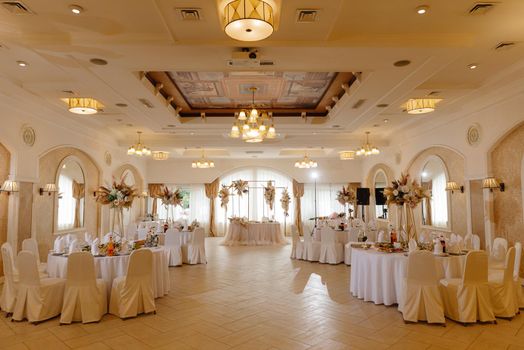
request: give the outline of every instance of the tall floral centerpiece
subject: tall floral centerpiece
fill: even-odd
[[[345,209],[348,213],[348,219],[351,220],[352,218],[351,212],[352,212],[351,208],[348,206],[352,203],[355,207],[356,195],[356,194],[354,189],[350,188],[350,187],[349,183],[346,189],[343,185],[341,190],[337,192],[337,201],[342,205],[344,205]]]
[[[161,198],[162,204],[166,207],[167,213],[167,219],[169,222],[170,218],[174,221],[174,207],[182,205],[183,196],[178,188],[173,191],[171,191],[166,185],[163,189]],[[171,216],[170,214],[171,211]]]
[[[429,191],[423,189],[416,180],[410,181],[409,174],[401,174],[400,179],[393,181],[391,186],[385,188],[383,192],[386,199],[387,205],[394,204],[400,211],[399,221],[401,230],[405,231],[407,240],[412,238],[418,241],[413,211],[424,198],[430,198],[430,194]],[[404,219],[404,207],[406,210],[406,218]]]
[[[111,186],[100,186],[96,192],[96,201],[103,205],[109,205],[112,212],[111,232],[114,236],[115,232],[115,225],[118,226],[120,238],[124,235],[123,220],[123,212],[124,208],[129,209],[132,205],[133,201],[138,194],[136,189],[132,186],[125,184],[125,175],[118,183],[114,178]]]
[[[269,207],[270,211],[274,210],[273,209],[275,198],[275,188],[271,181],[268,181],[266,186],[264,186],[264,197],[265,201]]]
[[[235,180],[237,181],[233,181],[231,186],[238,196],[238,207],[239,215],[238,215],[240,218],[240,201],[243,194],[247,194],[249,192],[248,185],[248,181],[240,180]]]
[[[283,188],[285,189],[282,192],[281,199],[280,199],[282,210],[283,208],[284,216],[284,233],[286,233],[286,219],[289,215],[289,207],[291,198],[288,192],[287,188]]]

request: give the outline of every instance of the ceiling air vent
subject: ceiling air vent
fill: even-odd
[[[184,21],[199,21],[202,19],[201,10],[197,8],[178,8],[176,10],[178,14],[180,19]]]
[[[428,96],[435,96],[440,94],[442,92],[440,91],[432,91],[428,93]]]
[[[483,15],[485,14],[494,8],[495,4],[496,3],[488,2],[481,2],[474,4],[472,8],[469,10],[469,14],[474,15]]]
[[[274,61],[268,60],[261,60],[260,62],[260,66],[273,66],[275,64]]]
[[[246,154],[262,154],[265,152],[261,151],[251,150],[253,151],[245,151]]]
[[[2,1],[1,3],[2,7],[8,11],[9,12],[16,15],[31,14],[33,13],[28,7],[21,2],[19,1]]]
[[[318,19],[319,11],[315,9],[299,9],[297,10],[296,21],[298,23],[313,23],[317,21]]]
[[[138,99],[141,104],[148,108],[154,108],[154,105],[148,100],[144,98],[139,98],[141,99]]]
[[[366,99],[361,99],[359,100],[353,104],[352,108],[355,109],[357,109],[363,105],[366,101]]]
[[[501,42],[495,46],[495,50],[507,50],[512,48],[517,44],[514,42]]]

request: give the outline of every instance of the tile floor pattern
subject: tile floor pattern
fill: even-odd
[[[475,325],[466,327],[447,320],[447,327],[422,324],[404,324],[400,313],[393,307],[378,306],[355,299],[349,295],[349,268],[343,264],[335,266],[289,260],[290,247],[224,247],[219,245],[220,238],[206,239],[209,264],[170,268],[172,290],[168,296],[156,300],[158,313],[124,321],[107,314],[99,324],[59,326],[57,318],[35,326],[26,322],[14,323],[2,316],[0,323],[0,349],[208,349],[212,350],[231,349],[309,349],[524,349],[524,318],[521,314],[511,321],[499,320],[497,325]]]

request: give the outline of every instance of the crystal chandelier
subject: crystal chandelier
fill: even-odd
[[[308,158],[307,153],[302,160],[295,162],[295,165],[293,165],[297,168],[304,169],[315,168],[318,166],[317,162],[312,160]]]
[[[249,89],[252,93],[252,100],[251,109],[247,110],[241,110],[235,117],[235,121],[231,129],[229,136],[232,138],[242,138],[245,142],[252,143],[262,142],[265,139],[272,139],[276,137],[276,131],[273,123],[273,119],[271,113],[263,112],[259,112],[255,107],[254,95],[257,90],[256,86]]]
[[[192,162],[192,168],[197,168],[201,169],[214,168],[215,166],[214,162],[209,160],[205,158],[204,151],[202,151],[202,154],[200,159],[196,161]]]
[[[141,157],[142,156],[150,156],[153,152],[147,147],[141,143],[141,136],[142,132],[141,131],[137,131],[138,136],[138,140],[137,143],[130,146],[127,152],[128,155],[133,155]]]
[[[369,136],[370,132],[368,130],[366,133],[366,142],[361,148],[356,151],[356,155],[358,156],[362,156],[377,155],[381,152],[379,150],[377,147],[373,146],[369,143]]]
[[[273,25],[274,21],[273,8],[267,2],[259,0],[235,0],[228,3],[224,9],[225,19],[225,23],[224,30],[227,35],[234,39],[241,41],[255,41],[262,40],[270,36],[274,30]]]

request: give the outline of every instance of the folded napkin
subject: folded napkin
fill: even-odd
[[[424,243],[429,243],[430,241],[429,233],[427,231],[423,231],[419,236],[419,242]]]
[[[94,255],[99,255],[99,251],[98,247],[99,243],[99,238],[96,238],[92,241],[91,246],[91,253]]]
[[[81,247],[80,242],[78,239],[73,239],[69,245],[69,248],[68,253],[70,254],[74,252],[78,252],[81,251]]]
[[[408,244],[409,252],[412,252],[418,250],[418,245],[416,241],[413,238],[409,240]]]
[[[381,230],[378,235],[377,241],[380,242],[385,242],[387,241],[385,236],[385,232]]]
[[[439,254],[443,253],[443,248],[439,238],[438,240],[438,238],[433,241],[434,243],[434,248],[433,253],[435,254]]]
[[[449,242],[446,244],[447,252],[457,254],[462,250],[463,242],[462,237],[453,233],[452,232]]]
[[[121,242],[120,249],[120,253],[125,254],[127,254],[129,250],[129,247],[128,242],[124,237]]]
[[[53,249],[55,253],[61,253],[64,251],[65,243],[65,239],[61,237],[57,237],[54,242],[54,247]]]
[[[91,234],[87,232],[85,232],[84,237],[84,239],[87,244],[91,244],[91,243],[93,239]]]

